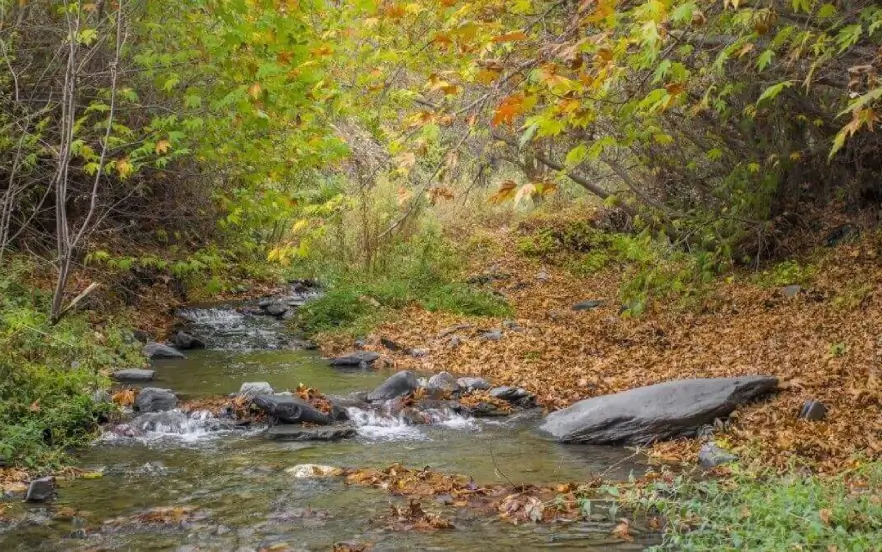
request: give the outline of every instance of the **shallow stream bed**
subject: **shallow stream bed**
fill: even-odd
[[[297,479],[283,470],[296,465],[312,463],[340,467],[384,467],[397,462],[407,466],[472,476],[477,483],[545,484],[584,480],[601,473],[614,480],[642,470],[628,449],[562,445],[541,437],[534,430],[537,412],[525,412],[507,419],[473,419],[450,413],[441,416],[431,425],[412,426],[397,417],[351,410],[359,435],[340,442],[277,442],[262,437],[260,428],[231,431],[207,431],[198,419],[182,428],[154,431],[135,438],[107,437],[77,455],[80,467],[104,473],[101,477],[60,482],[59,497],[51,506],[16,504],[9,510],[17,522],[0,529],[0,550],[273,550],[330,550],[336,542],[372,543],[373,550],[448,550],[465,551],[554,549],[635,550],[655,541],[656,535],[634,532],[637,541],[624,544],[608,535],[616,520],[551,525],[509,524],[488,513],[454,508],[423,500],[425,510],[441,512],[456,528],[429,532],[389,530],[387,520],[390,504],[401,505],[407,501],[384,491],[346,485],[342,478]],[[236,392],[244,381],[268,381],[276,390],[295,389],[300,382],[332,396],[373,389],[390,374],[371,370],[331,368],[316,352],[292,349],[285,339],[284,325],[274,319],[246,315],[228,308],[192,309],[181,313],[207,341],[209,349],[188,352],[186,359],[155,361],[156,379],[150,386],[172,388],[183,400]],[[164,508],[163,523],[152,523],[142,515],[155,508]]]

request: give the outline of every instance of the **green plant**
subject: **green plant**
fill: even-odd
[[[808,283],[814,275],[815,269],[810,265],[801,265],[797,260],[787,260],[774,265],[770,268],[759,273],[756,279],[760,286],[767,287],[779,287],[783,286]]]
[[[878,536],[882,530],[882,464],[877,462],[864,465],[855,471],[832,477],[792,473],[784,476],[736,471],[731,479],[693,479],[686,475],[659,479],[647,487],[634,489],[625,494],[626,505],[661,514],[666,520],[664,539],[658,550],[740,550],[774,551],[785,550],[875,550],[878,546]]]
[[[48,305],[51,299],[49,294],[31,289],[24,283],[27,275],[26,265],[17,261],[10,264],[11,272],[0,279],[0,456],[19,464],[34,468],[60,465],[68,447],[84,444],[91,437],[98,415],[111,407],[105,403],[96,403],[93,398],[95,392],[105,388],[109,382],[97,370],[114,366],[136,366],[143,362],[135,342],[116,320],[107,320],[100,329],[93,328],[82,314],[69,316],[56,325],[50,324]]]

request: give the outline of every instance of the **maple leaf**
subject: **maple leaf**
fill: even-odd
[[[495,126],[506,123],[511,123],[515,117],[524,112],[524,101],[525,99],[523,95],[518,94],[504,98],[497,108],[492,119],[491,124]]]
[[[623,540],[631,543],[634,539],[630,534],[629,530],[630,526],[628,519],[622,518],[619,524],[611,531],[611,535],[615,537]]]
[[[156,154],[163,154],[167,152],[170,146],[170,141],[165,139],[157,142],[154,149]]]
[[[500,186],[499,190],[488,199],[492,203],[501,203],[506,200],[515,196],[517,185],[513,180],[505,180]]]
[[[528,37],[524,32],[520,31],[511,32],[496,36],[491,39],[493,43],[501,43],[517,41],[524,40],[528,38]]]
[[[111,398],[114,403],[120,406],[129,406],[135,403],[135,390],[130,388],[118,392],[114,394]]]

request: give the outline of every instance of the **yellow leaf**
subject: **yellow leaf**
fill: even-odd
[[[255,82],[250,86],[248,90],[248,94],[254,99],[258,99],[262,92],[262,88],[259,82]]]
[[[127,158],[123,158],[115,162],[115,167],[120,177],[124,179],[131,175],[134,170],[133,166]]]
[[[169,140],[161,140],[156,143],[155,150],[156,154],[163,154],[167,152],[170,146]]]
[[[506,200],[515,196],[517,185],[513,180],[505,180],[500,186],[499,190],[488,199],[492,203],[501,203]]]

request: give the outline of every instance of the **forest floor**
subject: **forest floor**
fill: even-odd
[[[763,283],[753,271],[720,278],[687,307],[674,299],[657,301],[640,317],[622,316],[618,296],[625,272],[620,265],[583,278],[565,268],[518,254],[514,230],[498,230],[496,254],[475,263],[472,274],[508,299],[515,313],[507,320],[491,318],[475,319],[411,307],[374,329],[364,348],[380,351],[395,368],[433,373],[445,370],[458,375],[483,376],[497,385],[519,385],[536,394],[540,404],[549,410],[565,407],[579,400],[674,379],[760,374],[778,376],[781,388],[770,399],[738,409],[729,427],[717,436],[721,444],[762,467],[783,470],[797,466],[828,474],[841,472],[882,455],[882,253],[872,238],[815,250],[798,288],[783,289],[785,282]],[[695,463],[699,441],[685,439],[654,445],[649,455],[658,461]],[[813,422],[797,418],[806,400],[818,400],[829,409],[825,420]],[[351,340],[338,335],[318,336],[323,350],[329,354],[351,349]],[[407,347],[424,349],[427,354],[419,358],[382,347],[381,336]],[[605,301],[599,308],[576,311],[572,305],[585,300]],[[479,338],[480,333],[501,328],[504,337],[496,342]],[[463,338],[457,347],[449,344],[452,331]]]

